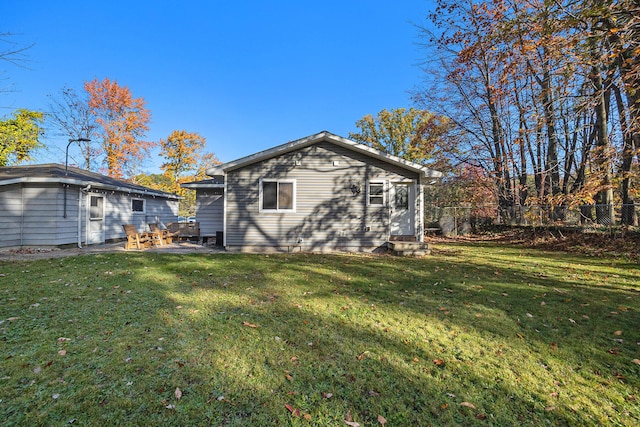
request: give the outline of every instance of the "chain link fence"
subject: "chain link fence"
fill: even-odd
[[[425,219],[426,229],[431,232],[438,231],[445,235],[465,235],[495,225],[532,226],[556,226],[573,227],[587,229],[602,229],[626,225],[638,228],[639,220],[640,205],[628,204],[626,205],[588,205],[572,207],[564,206],[522,206],[500,207],[496,205],[443,207],[433,206],[425,206]]]

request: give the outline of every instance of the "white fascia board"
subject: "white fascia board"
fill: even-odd
[[[325,131],[300,139],[293,141],[220,165],[211,168],[206,171],[208,176],[223,175],[229,171],[283,154],[312,145],[318,142],[327,141],[380,160],[418,173],[425,177],[434,178],[442,177],[442,173],[426,167],[386,153],[368,146],[357,143],[349,139],[338,136]]]
[[[327,140],[355,151],[363,153],[380,160],[389,163],[417,172],[425,177],[437,178],[442,176],[441,172],[430,169],[424,166],[386,153],[363,144],[357,143],[351,140],[334,135],[327,139]]]
[[[182,197],[171,193],[162,193],[151,190],[142,190],[105,184],[97,181],[81,180],[70,178],[60,178],[56,179],[41,177],[23,177],[13,179],[0,181],[0,186],[5,185],[28,183],[57,183],[70,185],[74,185],[82,187],[91,186],[92,188],[138,194],[177,200],[182,199]]]
[[[206,174],[210,176],[220,175],[224,175],[229,171],[254,163],[274,157],[312,144],[321,140],[324,136],[328,134],[326,131],[293,141],[262,151],[216,166],[207,170]]]
[[[190,189],[207,188],[217,188],[222,189],[224,188],[224,184],[220,183],[199,183],[196,182],[192,183],[187,183],[181,184],[181,187]]]

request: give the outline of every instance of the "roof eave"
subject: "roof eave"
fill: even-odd
[[[442,173],[392,155],[383,152],[340,136],[324,131],[313,135],[293,141],[226,163],[214,167],[207,170],[206,174],[210,176],[224,175],[228,172],[242,167],[251,164],[306,147],[322,141],[328,141],[333,143],[370,156],[415,172],[425,177],[438,178],[442,176]]]
[[[203,183],[193,182],[191,183],[185,183],[181,184],[182,189],[183,188],[191,189],[206,188],[217,188],[222,189],[224,188],[224,184],[216,183]]]
[[[138,189],[107,184],[101,182],[90,180],[82,180],[71,178],[56,178],[34,177],[21,177],[19,178],[10,179],[0,181],[0,186],[5,185],[28,183],[57,183],[69,185],[74,185],[82,187],[90,186],[96,188],[107,190],[138,194],[177,200],[182,199],[182,197],[174,194],[142,189]]]

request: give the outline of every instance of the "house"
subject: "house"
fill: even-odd
[[[0,248],[32,246],[53,246],[97,244],[124,238],[123,224],[134,224],[140,230],[145,230],[149,222],[167,222],[176,221],[178,212],[178,196],[76,168],[57,164],[44,164],[27,166],[0,167]]]
[[[199,223],[201,236],[216,236],[229,251],[369,251],[385,246],[389,240],[423,241],[423,187],[433,182],[441,173],[325,131],[211,168],[207,172],[211,179],[182,185],[196,190],[196,216]]]

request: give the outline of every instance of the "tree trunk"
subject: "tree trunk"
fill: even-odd
[[[614,216],[613,211],[612,163],[608,138],[608,104],[607,99],[610,95],[610,91],[604,88],[602,77],[600,71],[597,67],[593,67],[592,72],[592,80],[595,91],[594,95],[596,103],[595,108],[596,122],[595,120],[596,151],[595,161],[600,180],[600,190],[596,197],[597,208],[596,211],[596,219],[598,224],[609,225],[613,225]]]
[[[550,72],[548,68],[548,64],[546,64],[541,83],[541,92],[543,104],[545,122],[547,130],[547,149],[545,163],[545,170],[547,171],[546,186],[548,194],[554,196],[561,193],[558,154],[558,138],[557,140],[555,109],[552,92]],[[563,210],[555,209],[552,213],[552,220],[562,219],[562,214]]]
[[[622,160],[620,172],[622,178],[621,187],[622,209],[621,223],[627,225],[637,225],[638,220],[635,214],[635,206],[634,201],[631,197],[630,191],[632,187],[632,181],[631,168],[634,155],[632,134],[629,130],[627,119],[626,110],[619,86],[613,85],[612,87],[616,102],[620,123],[623,140]]]

